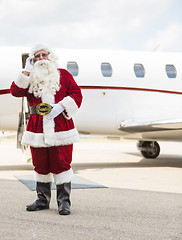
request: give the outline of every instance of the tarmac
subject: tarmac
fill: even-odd
[[[73,163],[72,166],[76,176],[92,182],[103,187],[72,189],[71,198],[72,205],[70,216],[62,216],[58,214],[56,200],[56,191],[52,189],[52,196],[50,209],[36,212],[27,212],[25,209],[27,204],[32,203],[36,198],[36,192],[31,190],[24,184],[17,179],[17,176],[33,176],[33,166],[29,163],[25,163],[20,149],[16,149],[16,140],[14,135],[1,138],[0,149],[1,153],[0,164],[0,239],[7,240],[21,240],[25,239],[30,240],[48,239],[85,240],[128,240],[132,239],[137,240],[182,240],[182,152],[181,143],[160,143],[162,151],[160,156],[155,160],[144,159],[136,149],[136,143],[133,141],[111,141],[103,139],[83,139],[74,145]]]

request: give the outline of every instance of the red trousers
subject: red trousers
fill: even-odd
[[[44,148],[38,148],[30,147],[31,151],[33,164],[34,166],[34,170],[39,174],[50,174],[48,173],[58,174],[64,171],[70,170],[71,166],[70,165],[72,161],[73,144],[70,145],[60,146]]]

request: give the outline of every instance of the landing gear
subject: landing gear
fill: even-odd
[[[140,150],[143,157],[148,158],[157,158],[160,152],[160,148],[159,144],[155,141],[139,141],[138,145],[137,146],[139,150]]]

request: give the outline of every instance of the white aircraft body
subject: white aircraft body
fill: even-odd
[[[182,54],[178,53],[143,52],[121,51],[89,50],[80,50],[52,49],[59,57],[59,62],[60,68],[68,69],[81,89],[83,94],[83,104],[74,118],[78,131],[83,134],[88,134],[112,136],[116,136],[131,139],[135,139],[139,141],[138,147],[145,158],[156,158],[159,154],[160,148],[156,140],[177,141],[182,141]],[[19,133],[23,123],[19,118],[26,117],[20,113],[28,111],[22,105],[22,99],[13,97],[9,92],[11,82],[16,79],[22,68],[22,54],[27,53],[30,49],[15,47],[2,47],[0,50],[1,54],[0,63],[1,68],[0,73],[0,131],[18,130]]]

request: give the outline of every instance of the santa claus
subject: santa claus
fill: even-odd
[[[72,117],[81,105],[82,97],[80,89],[69,72],[64,69],[57,68],[57,58],[49,47],[41,45],[37,45],[29,51],[29,58],[27,58],[25,67],[17,79],[17,80],[12,83],[10,91],[13,96],[18,97],[27,97],[30,109],[30,115],[26,131],[24,133],[21,144],[30,146],[32,157],[32,161],[34,166],[37,195],[37,200],[33,203],[27,206],[27,211],[36,211],[44,209],[48,209],[51,197],[51,187],[52,179],[53,177],[57,188],[57,196],[58,210],[60,215],[66,215],[70,214],[70,203],[71,181],[74,175],[71,167],[72,157],[73,143],[79,141],[79,136],[73,122]]]

